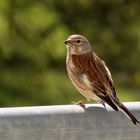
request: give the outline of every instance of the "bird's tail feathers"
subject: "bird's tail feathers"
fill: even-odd
[[[114,103],[119,109],[120,110],[134,123],[136,126],[139,122],[140,123],[132,113],[123,105],[120,101],[115,99],[112,97],[112,100]]]

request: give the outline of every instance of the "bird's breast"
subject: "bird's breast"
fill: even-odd
[[[81,71],[80,72],[78,67],[77,69],[77,65],[76,67],[70,59],[68,62],[67,60],[67,71],[70,78],[74,86],[79,89],[80,88],[82,90],[88,90],[92,88],[92,87],[88,78],[88,75],[85,73]]]
[[[75,88],[84,96],[88,99],[87,100],[93,99],[98,100],[98,97],[93,94],[93,89],[94,87],[92,86],[90,81],[89,78],[88,73],[87,75],[86,71],[80,70],[78,66],[74,64],[72,60],[70,60],[72,59],[68,57],[66,62],[67,64],[66,63],[67,67],[67,71],[70,79]]]

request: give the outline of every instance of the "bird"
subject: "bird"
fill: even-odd
[[[100,58],[98,56],[92,49],[91,45],[87,38],[81,35],[77,34],[73,34],[68,37],[64,42],[65,43],[67,48],[66,65],[67,72],[70,79],[75,88],[87,99],[87,101],[93,100],[97,102],[97,103],[101,103],[105,108],[105,103],[112,107],[115,111],[121,111],[133,122],[136,126],[139,122],[133,114],[122,104],[117,95],[116,92],[113,80],[110,72],[104,61]],[[78,104],[85,109],[85,106],[82,100],[76,103]]]

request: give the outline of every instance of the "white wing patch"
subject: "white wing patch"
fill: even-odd
[[[82,74],[80,78],[83,83],[88,87],[91,88],[92,87],[90,82],[86,74]]]
[[[109,70],[105,64],[105,63],[106,62],[102,61],[103,64],[108,74],[108,75],[112,82],[113,82],[113,80],[111,74]]]

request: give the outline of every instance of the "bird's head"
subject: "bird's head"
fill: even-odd
[[[89,42],[84,36],[75,34],[76,35],[70,35],[66,41],[63,42],[67,45],[67,48],[70,54],[80,55],[86,53],[90,52],[91,50],[91,46]]]

